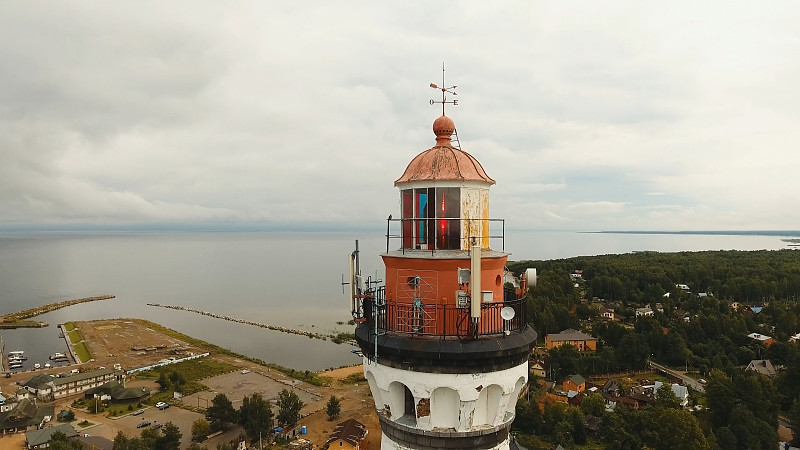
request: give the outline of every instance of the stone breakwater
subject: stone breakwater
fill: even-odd
[[[116,297],[113,295],[103,295],[101,296],[89,297],[62,301],[40,306],[17,312],[7,314],[0,317],[0,328],[40,327],[44,327],[48,326],[47,322],[25,321],[27,319],[59,309],[82,303],[112,299]]]
[[[285,333],[299,335],[313,338],[326,340],[329,338],[337,337],[333,335],[328,335],[302,330],[294,329],[272,325],[257,322],[229,316],[177,305],[166,305],[155,303],[147,303],[148,306],[166,308],[176,310],[191,312],[219,319],[255,326]]]

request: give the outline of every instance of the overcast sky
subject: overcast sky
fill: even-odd
[[[458,85],[459,106],[447,109],[457,126],[462,149],[474,155],[497,183],[491,190],[491,217],[507,218],[507,227],[558,230],[724,230],[800,228],[800,1],[623,2],[573,1],[467,2],[274,2],[192,2],[0,2],[0,226],[100,224],[249,224],[284,227],[384,227],[386,216],[399,213],[399,193],[393,185],[413,156],[435,144],[430,125],[442,111],[427,102],[438,95],[428,84],[441,82],[441,63],[446,63],[448,85]]]

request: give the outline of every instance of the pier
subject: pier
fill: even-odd
[[[7,314],[0,317],[0,329],[31,328],[39,328],[48,326],[48,322],[31,321],[27,319],[59,309],[77,304],[96,301],[106,300],[115,298],[115,295],[101,295],[103,296],[89,297],[62,301],[40,306],[17,312]]]
[[[164,305],[156,303],[147,303],[148,306],[158,307],[191,312],[211,317],[258,327],[264,328],[275,331],[326,340],[329,338],[334,339],[336,336],[331,335],[325,335],[308,331],[289,328],[271,325],[224,315],[200,310],[194,308],[175,305]]]

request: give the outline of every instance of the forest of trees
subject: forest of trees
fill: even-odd
[[[800,251],[786,250],[778,251],[724,251],[667,253],[645,252],[543,261],[509,262],[508,268],[518,275],[530,266],[538,270],[538,283],[528,292],[528,320],[543,342],[544,335],[569,328],[580,329],[598,338],[598,351],[584,354],[569,346],[549,350],[547,358],[557,383],[574,372],[584,376],[645,368],[649,359],[693,372],[708,379],[706,396],[696,395],[707,409],[691,413],[661,405],[609,415],[604,412],[602,433],[587,440],[579,417],[584,413],[577,408],[561,406],[540,411],[537,404],[520,401],[515,428],[527,437],[530,448],[565,442],[578,446],[602,443],[599,448],[676,448],[671,438],[679,429],[685,439],[695,443],[690,448],[774,448],[777,443],[778,411],[782,412],[800,432],[800,348],[788,338],[800,331]],[[743,372],[744,367],[753,359],[769,359],[781,369],[774,379]],[[621,323],[599,320],[600,307],[610,307],[628,319]],[[747,337],[752,332],[774,337],[775,341],[770,347]],[[650,306],[654,315],[635,317],[635,308]],[[746,308],[734,309],[735,304],[764,307],[757,314]],[[670,423],[675,433],[662,436],[663,423]],[[575,280],[569,276],[579,270],[582,278]],[[689,285],[690,292],[679,288],[679,284]]]

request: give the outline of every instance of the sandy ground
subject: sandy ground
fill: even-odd
[[[170,358],[178,358],[192,354],[204,353],[202,349],[192,346],[178,339],[163,334],[147,327],[142,323],[129,319],[115,319],[84,322],[73,322],[80,331],[94,360],[82,365],[88,367],[111,367],[115,364],[120,364],[125,370],[146,365]]]

